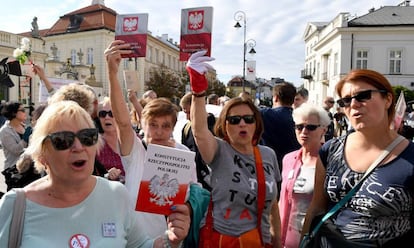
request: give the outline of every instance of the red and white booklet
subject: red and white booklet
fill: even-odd
[[[148,23],[148,14],[130,14],[118,15],[116,16],[115,39],[118,40],[123,40],[131,45],[131,49],[133,52],[129,54],[122,55],[123,58],[144,57],[146,56],[146,52]]]
[[[158,145],[148,144],[144,166],[144,170],[138,194],[135,210],[166,215],[169,215],[171,212],[170,208],[175,205],[184,203],[188,187],[195,164],[194,162],[195,152]]]

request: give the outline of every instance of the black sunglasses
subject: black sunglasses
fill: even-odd
[[[90,128],[86,129],[83,129],[79,131],[75,134],[74,132],[68,131],[64,131],[53,133],[50,134],[46,136],[43,142],[47,139],[50,139],[53,146],[56,150],[65,150],[69,148],[74,144],[75,138],[76,137],[77,137],[82,145],[87,146],[92,146],[96,144],[98,140],[98,129],[94,128]]]
[[[236,125],[240,123],[241,121],[242,118],[246,124],[252,124],[255,122],[255,118],[254,115],[247,115],[239,116],[241,115],[237,115],[235,116],[227,116],[226,119],[231,125]]]
[[[305,128],[306,130],[313,131],[317,129],[317,128],[321,126],[322,125],[307,124],[308,125],[302,124],[297,124],[296,126],[295,124],[295,129],[299,131],[301,131]]]
[[[113,114],[111,110],[108,111],[102,110],[98,112],[98,116],[102,118],[105,118],[106,115],[110,115],[108,116],[112,118],[113,116]]]
[[[353,99],[357,100],[359,102],[364,102],[371,99],[372,95],[372,92],[387,93],[387,91],[385,90],[375,90],[371,89],[373,90],[368,90],[362,91],[351,97],[345,97],[337,100],[338,105],[341,107],[349,107]]]

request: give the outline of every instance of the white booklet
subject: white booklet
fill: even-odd
[[[192,171],[194,171],[195,152],[152,144],[149,144],[147,150],[144,166],[144,170],[142,180],[141,179],[135,210],[160,214],[167,215],[171,214],[171,206],[179,204],[184,204],[187,189],[192,177]]]
[[[123,73],[125,85],[126,89],[130,89],[136,91],[134,92],[138,92],[140,91],[140,87],[138,79],[138,72],[134,70],[124,70]]]

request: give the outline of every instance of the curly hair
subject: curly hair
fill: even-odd
[[[3,106],[2,111],[2,115],[8,119],[8,120],[12,120],[12,119],[16,118],[17,113],[22,105],[20,102],[16,101],[9,101],[11,102],[6,102]]]
[[[60,88],[49,98],[48,102],[49,104],[64,100],[69,100],[74,101],[80,105],[83,108],[90,114],[92,114],[94,110],[94,106],[93,106],[96,96],[93,91],[88,88],[88,86],[77,83],[71,83]]]

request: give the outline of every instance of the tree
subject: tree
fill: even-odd
[[[149,89],[153,90],[157,93],[158,97],[165,97],[173,100],[178,97],[182,96],[180,89],[182,89],[182,85],[180,76],[162,64],[158,67],[154,67],[150,69],[149,73],[150,75],[149,80],[146,84],[145,90],[149,90]]]
[[[155,91],[159,97],[165,97],[170,99],[173,103],[178,103],[180,98],[186,93],[186,86],[188,86],[190,81],[188,72],[184,70],[178,73],[173,71],[165,66],[164,64],[159,67],[155,67],[151,68],[149,74],[150,74],[149,81],[146,82],[145,91],[150,89]],[[232,94],[229,95],[229,92],[226,92],[226,86],[221,82],[212,74],[207,75],[208,83],[207,95],[214,93],[220,96],[227,95],[232,98]]]
[[[400,85],[395,85],[397,86],[392,86],[393,89],[395,93],[397,100],[399,96],[401,91],[403,92],[404,96],[406,102],[413,101],[414,99],[414,91],[411,90],[405,87]]]
[[[226,86],[222,82],[215,78],[209,81],[209,83],[207,91],[207,95],[212,94],[217,94],[218,96],[222,96],[226,95]]]

